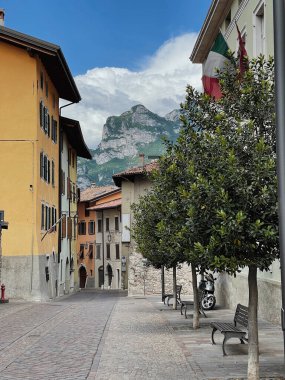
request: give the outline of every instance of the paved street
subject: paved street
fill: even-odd
[[[162,304],[157,297],[125,297],[126,293],[110,291],[84,291],[55,302],[45,303],[28,303],[11,301],[7,304],[0,305],[0,380],[13,379],[57,380],[150,379],[233,379],[242,378],[246,376],[247,345],[240,345],[234,340],[228,344],[228,357],[222,357],[220,339],[215,347],[211,345],[209,323],[214,319],[231,319],[233,314],[228,310],[217,309],[208,313],[208,318],[201,318],[201,329],[193,332],[191,314],[189,319],[185,319],[180,313]],[[283,348],[281,328],[260,320],[261,377],[269,379],[281,379],[285,372],[283,364]]]

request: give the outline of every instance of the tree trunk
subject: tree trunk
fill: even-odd
[[[258,312],[258,299],[257,276],[257,267],[252,265],[249,268],[248,278],[249,294],[249,300],[248,331],[248,380],[259,380],[259,353],[258,330],[258,322],[257,318]]]
[[[197,277],[196,268],[194,264],[191,263],[192,279],[192,284],[194,301],[194,305],[193,322],[193,329],[197,329],[200,327],[199,320],[199,301],[198,296]]]
[[[162,291],[162,302],[164,301],[165,287],[165,282],[164,269],[164,265],[162,265],[161,268],[161,285],[162,289],[161,287]]]
[[[173,309],[176,310],[177,310],[177,300],[176,296],[177,292],[176,281],[176,267],[174,264],[173,269]]]

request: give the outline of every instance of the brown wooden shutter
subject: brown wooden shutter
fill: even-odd
[[[68,239],[72,239],[72,221],[71,217],[68,217],[67,222],[67,237]]]
[[[62,238],[65,238],[66,236],[66,216],[64,216],[62,220]]]
[[[67,198],[70,199],[71,197],[71,182],[69,177],[67,177]]]

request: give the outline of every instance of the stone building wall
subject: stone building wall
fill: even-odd
[[[129,255],[129,267],[128,290],[128,295],[140,295],[161,294],[161,270],[156,269],[151,266],[147,267],[143,265],[143,259],[141,254],[134,251]],[[182,264],[177,270],[177,284],[182,285],[182,290],[181,294],[192,295],[192,276],[190,267],[186,264]],[[173,282],[172,278],[173,274],[171,269],[165,271],[165,293],[171,293],[173,289]]]

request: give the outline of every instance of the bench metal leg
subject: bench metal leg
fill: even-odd
[[[225,335],[223,341],[222,348],[223,352],[223,356],[227,356],[226,352],[225,351],[225,345],[226,341],[231,337],[227,337],[227,335]]]
[[[217,330],[214,326],[213,328],[211,336],[213,346],[214,345],[216,344],[214,340],[214,335]]]

